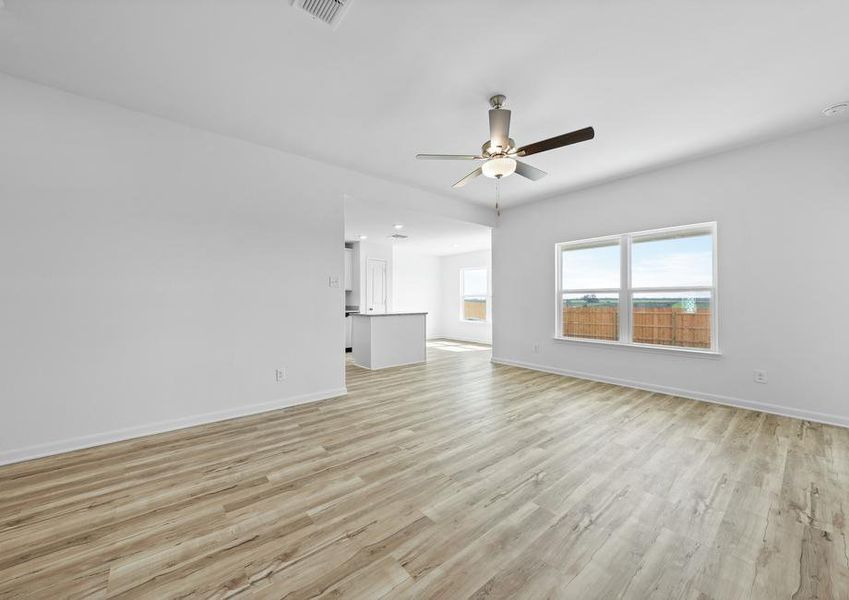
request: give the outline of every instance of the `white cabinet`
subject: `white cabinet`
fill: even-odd
[[[353,249],[345,247],[344,277],[344,287],[345,291],[351,291],[353,288]]]

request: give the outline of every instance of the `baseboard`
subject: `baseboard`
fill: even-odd
[[[0,452],[0,465],[10,464],[131,439],[251,415],[314,402],[347,394],[347,389],[343,387],[267,402],[254,404],[231,409],[207,413],[144,425],[89,435],[17,449],[8,450]]]
[[[539,365],[506,359],[493,357],[491,362],[508,366],[512,366],[537,371],[583,379],[676,396],[684,398],[739,408],[831,425],[849,428],[849,417],[798,409],[767,403],[673,387],[651,384],[643,382]]]
[[[409,362],[394,364],[386,366],[380,367],[368,367],[361,365],[357,363],[352,360],[352,364],[356,367],[372,371],[377,371],[391,368],[407,366],[415,365],[426,364],[427,360],[420,360]]]
[[[451,336],[437,336],[433,338],[427,338],[434,341],[438,340],[442,340],[472,343],[491,346],[491,342],[485,341],[476,340],[471,338],[466,338]]]

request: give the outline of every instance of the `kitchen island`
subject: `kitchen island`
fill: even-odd
[[[426,312],[398,312],[395,313],[352,314],[352,358],[355,365],[369,369],[381,369],[389,367],[426,362]]]

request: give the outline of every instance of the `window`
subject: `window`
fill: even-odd
[[[619,339],[619,312],[621,280],[620,258],[621,252],[619,239],[607,239],[594,242],[564,246],[561,252],[562,309],[562,336],[569,337],[615,341]]]
[[[591,340],[613,343],[717,351],[715,252],[716,223],[701,224],[556,244],[557,285],[556,338]]]
[[[461,319],[467,321],[487,321],[488,305],[487,299],[488,293],[487,270],[484,268],[463,268],[461,272],[462,298]]]

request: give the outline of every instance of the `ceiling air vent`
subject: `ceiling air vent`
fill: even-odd
[[[338,26],[345,12],[353,0],[292,0],[292,4],[294,8],[304,13],[314,20],[324,23],[334,29]]]
[[[396,240],[403,240],[408,238],[408,236],[403,234],[397,233],[387,236],[388,238]]]

